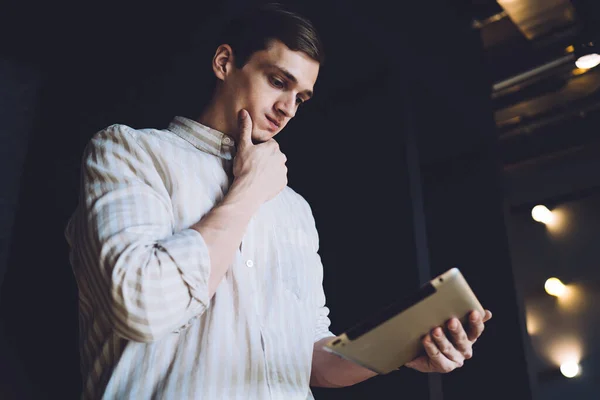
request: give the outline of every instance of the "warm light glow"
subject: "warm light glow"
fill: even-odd
[[[580,371],[580,367],[578,363],[574,361],[569,361],[571,362],[566,362],[562,364],[561,363],[560,369],[561,373],[566,377],[568,378],[572,378],[578,375]]]
[[[554,222],[555,218],[552,212],[546,207],[542,205],[536,205],[532,210],[531,214],[533,219],[538,222],[544,223],[545,224],[549,224],[553,222]]]
[[[565,49],[566,54],[567,53],[572,53],[576,50],[575,49],[573,45],[571,45],[569,46]]]
[[[531,313],[527,313],[526,316],[526,325],[527,331],[529,335],[535,335],[539,333],[541,329],[541,323],[540,319],[532,315]]]
[[[600,55],[596,53],[592,53],[594,54],[588,54],[580,57],[575,63],[578,68],[585,69],[590,69],[595,67],[599,65],[600,63]]]
[[[579,76],[589,71],[587,69],[576,68],[572,70],[572,75],[575,76]]]
[[[575,283],[569,283],[569,285],[565,286],[565,292],[558,299],[558,304],[560,308],[571,313],[577,313],[583,311],[586,306],[588,305],[584,287]]]
[[[581,338],[574,336],[563,337],[557,338],[546,343],[545,352],[554,365],[559,366],[566,363],[579,363],[584,352],[581,343]]]
[[[561,206],[552,209],[551,213],[551,217],[548,221],[544,223],[549,232],[555,235],[564,235],[568,233],[570,228],[570,220],[569,215],[570,211],[563,206]]]
[[[566,288],[564,284],[557,278],[552,277],[548,279],[545,283],[544,287],[547,293],[550,295],[554,296],[559,297],[565,294],[566,292]]]

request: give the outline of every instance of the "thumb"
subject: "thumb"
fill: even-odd
[[[252,145],[252,128],[253,126],[251,118],[248,112],[244,108],[238,113],[239,125],[239,145],[243,147],[246,146]]]

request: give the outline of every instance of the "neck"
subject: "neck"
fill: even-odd
[[[206,126],[219,131],[227,135],[232,136],[235,140],[235,133],[233,127],[228,126],[225,107],[223,102],[218,101],[218,97],[215,96],[197,119],[198,122]]]

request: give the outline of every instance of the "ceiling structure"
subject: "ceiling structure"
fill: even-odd
[[[585,127],[595,126],[600,119],[600,68],[584,70],[576,67],[575,60],[584,52],[599,52],[600,38],[598,27],[600,19],[600,3],[594,0],[472,0],[473,28],[479,30],[486,53],[489,73],[493,84],[491,96],[506,170],[509,171],[548,160],[572,156],[591,147],[599,146],[596,134]],[[570,127],[579,126],[576,132]]]

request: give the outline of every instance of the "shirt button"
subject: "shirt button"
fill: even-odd
[[[254,264],[252,260],[247,260],[246,262],[246,266],[250,268],[254,266]]]
[[[228,137],[224,137],[223,142],[226,145],[230,145],[232,144],[232,140]]]

